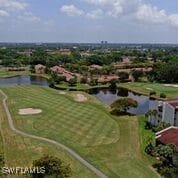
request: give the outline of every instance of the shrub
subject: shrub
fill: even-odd
[[[145,73],[141,70],[142,71],[138,70],[133,70],[132,73],[132,75],[135,80],[135,81],[139,81],[139,78],[143,76],[144,74]]]
[[[154,154],[154,149],[155,149],[152,143],[150,142],[145,148],[145,152],[148,154],[153,156]]]
[[[127,80],[129,77],[129,73],[125,72],[118,72],[118,75],[121,81]]]
[[[154,91],[150,91],[150,97],[152,95],[156,95],[156,92]]]
[[[80,81],[82,84],[86,84],[88,82],[88,78],[86,77],[82,77]]]
[[[112,108],[111,113],[112,114],[123,115],[123,113],[127,113],[127,110],[131,108],[132,107],[136,108],[138,106],[138,102],[134,100],[131,98],[122,98],[124,99],[119,99],[114,102],[111,104],[111,110]]]
[[[77,78],[75,78],[77,77],[73,78],[68,81],[70,87],[71,86],[76,86],[77,82]]]
[[[0,170],[1,170],[4,165],[5,165],[4,156],[1,152],[0,155]],[[3,178],[4,177],[2,173],[2,171],[0,171],[0,175],[1,178]]]
[[[110,82],[110,86],[109,87],[110,89],[114,89],[114,91],[117,87],[118,80],[116,79],[112,79]]]
[[[92,86],[94,86],[98,85],[98,80],[96,79],[92,79],[90,82],[91,87]]]
[[[161,122],[157,125],[159,126],[153,126],[152,129],[153,132],[158,132],[162,130],[171,126],[169,123]]]
[[[160,93],[160,98],[166,98],[166,94],[162,93]]]
[[[45,173],[36,173],[36,172],[31,174],[31,177],[34,178],[43,178],[48,177],[63,178],[67,178],[71,177],[71,169],[69,165],[65,165],[62,160],[56,157],[52,156],[45,156],[39,159],[34,161],[33,163],[33,167],[44,167],[45,169]]]

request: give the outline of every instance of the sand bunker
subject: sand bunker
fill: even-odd
[[[84,102],[88,100],[87,97],[86,97],[82,94],[76,94],[74,99],[76,100],[74,101],[83,102]]]
[[[165,84],[164,86],[170,87],[174,87],[178,88],[178,83],[177,85],[173,84]]]
[[[40,109],[26,108],[22,109],[19,109],[19,114],[22,115],[29,115],[38,114],[42,112],[42,110]]]
[[[150,90],[154,90],[151,88],[146,88],[146,89]]]
[[[61,91],[60,90],[59,94],[63,95],[67,93],[63,91]]]

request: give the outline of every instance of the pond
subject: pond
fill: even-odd
[[[33,85],[48,86],[48,82],[47,79],[43,78],[44,77],[34,76],[29,76],[21,75],[23,76],[19,76],[4,78],[0,78],[0,86],[7,86],[22,85]]]
[[[149,109],[151,105],[156,105],[154,104],[158,101],[157,100],[151,99],[149,97],[142,95],[140,95],[122,88],[118,88],[117,90],[101,89],[95,89],[89,90],[89,94],[91,94],[95,96],[98,99],[105,103],[110,105],[112,103],[116,100],[120,98],[129,97],[137,101],[138,103],[138,107],[136,108],[132,108],[128,110],[128,113],[136,115],[146,113]],[[39,76],[29,76],[21,75],[23,76],[18,76],[6,78],[0,78],[0,86],[5,86],[24,85],[32,85],[49,86],[47,79],[44,78]]]
[[[133,99],[137,101],[138,103],[138,107],[136,108],[132,108],[127,111],[128,113],[136,115],[143,114],[144,114],[148,111],[151,106],[156,104],[158,100],[152,99],[150,97],[138,94],[127,90],[128,89],[118,88],[117,90],[101,89],[95,89],[90,91],[90,94],[92,94],[101,101],[105,103],[110,105],[112,103],[116,100],[120,98],[128,97]]]

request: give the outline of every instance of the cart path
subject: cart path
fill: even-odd
[[[96,168],[94,166],[84,159],[77,153],[70,148],[66,146],[65,145],[50,139],[37,136],[26,133],[19,130],[15,128],[14,123],[13,125],[13,120],[7,105],[6,102],[8,98],[8,97],[1,89],[0,92],[4,97],[3,102],[3,106],[5,110],[7,117],[10,129],[16,133],[26,137],[32,138],[38,140],[47,142],[57,146],[61,148],[67,152],[75,158],[85,166],[89,169],[100,178],[109,178],[106,175]]]

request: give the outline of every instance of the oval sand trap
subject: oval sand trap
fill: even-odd
[[[82,94],[76,94],[75,97],[75,101],[82,102],[84,102],[88,100],[87,97],[86,97]]]
[[[22,115],[29,115],[38,114],[42,112],[42,110],[40,109],[26,108],[22,109],[19,109],[19,114]]]
[[[67,93],[63,91],[60,91],[59,94],[64,95]]]

